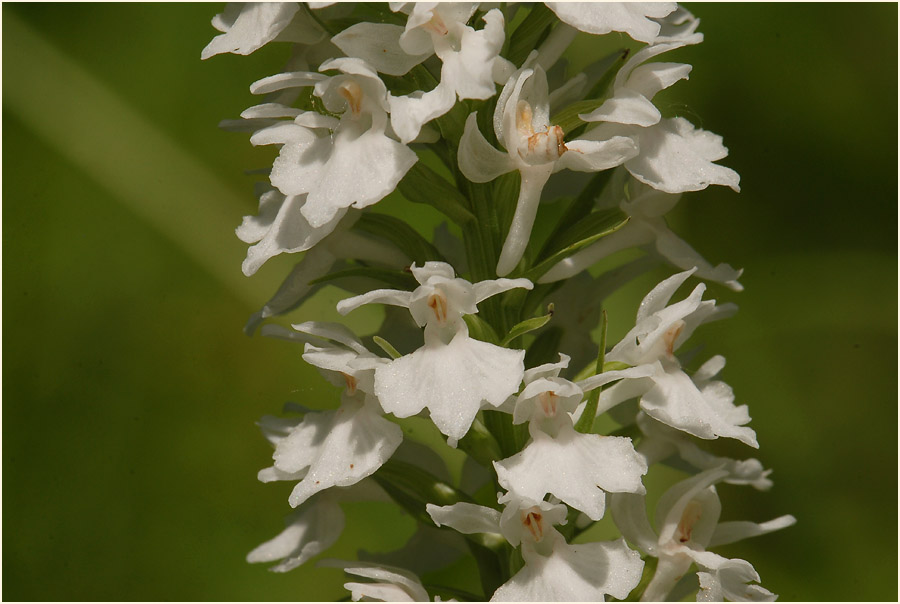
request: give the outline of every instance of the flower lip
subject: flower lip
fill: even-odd
[[[551,126],[540,132],[535,132],[533,111],[531,106],[526,100],[519,100],[516,107],[516,129],[520,137],[518,148],[518,156],[529,165],[540,165],[554,162],[560,158],[567,150],[564,140],[564,133],[561,127],[557,125]]]

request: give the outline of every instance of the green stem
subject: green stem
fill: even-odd
[[[588,433],[592,432],[602,387],[598,387],[591,391],[587,403],[579,420],[576,424],[575,429],[582,433]],[[607,328],[608,322],[606,310],[602,310],[600,323],[601,331],[599,350],[596,366],[595,375],[603,372],[605,355]]]

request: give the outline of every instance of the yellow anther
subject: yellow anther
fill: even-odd
[[[682,331],[686,324],[683,320],[678,320],[669,327],[663,335],[663,339],[666,347],[665,349],[668,356],[673,356],[675,341]]]
[[[352,376],[348,374],[341,372],[345,380],[348,394],[352,395],[356,392],[357,386],[357,380]]]
[[[523,525],[529,532],[536,542],[540,542],[543,537],[542,515],[537,508],[529,508],[531,509],[521,511],[521,521]]]
[[[357,118],[360,114],[363,96],[363,92],[360,86],[353,80],[347,80],[338,87],[338,92],[347,102],[353,116]]]
[[[439,324],[442,324],[446,322],[448,314],[448,303],[446,298],[441,291],[435,291],[428,299],[427,305],[431,308]]]
[[[546,391],[540,393],[538,396],[538,401],[545,416],[550,417],[556,417],[559,398],[554,391]]]
[[[702,507],[697,501],[693,500],[688,503],[683,512],[679,523],[675,532],[675,537],[679,543],[686,543],[691,540],[693,527],[700,518],[702,514]]]

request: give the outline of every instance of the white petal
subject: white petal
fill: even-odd
[[[752,585],[748,583],[758,582],[761,578],[750,563],[739,559],[723,560],[710,572],[697,572],[700,583],[700,591],[697,596],[698,601],[775,601],[776,595],[759,585]],[[711,552],[702,552],[708,556]]]
[[[621,370],[606,371],[590,377],[577,383],[584,393],[614,381],[626,378],[634,379],[651,376],[655,373],[653,367],[648,365],[643,365]]]
[[[287,117],[294,118],[303,113],[302,110],[277,103],[265,103],[248,108],[240,114],[242,118],[246,119],[263,118],[282,118]]]
[[[688,79],[693,66],[687,64],[671,63],[648,63],[635,68],[629,76],[627,86],[630,89],[642,95],[647,99],[651,99],[660,91],[683,79]]]
[[[511,579],[495,592],[490,601],[603,601],[606,594],[623,600],[639,582],[644,565],[637,552],[629,549],[623,539],[613,542],[597,542],[570,546],[563,541],[558,542],[551,555],[545,557],[538,555],[529,556],[524,567]]]
[[[657,557],[658,537],[651,527],[647,515],[645,496],[641,494],[623,493],[612,493],[609,498],[610,509],[615,523],[624,538],[646,553]]]
[[[615,30],[627,33],[635,40],[649,43],[654,41],[660,30],[660,25],[649,18],[663,18],[678,7],[674,2],[627,3],[597,2],[548,2],[547,6],[565,23],[590,34],[605,34]]]
[[[364,354],[368,352],[352,331],[342,324],[325,322],[311,321],[291,325],[293,329],[302,334],[306,334],[330,340],[341,343],[355,351],[359,354]]]
[[[453,106],[456,100],[455,92],[452,87],[440,82],[434,89],[418,96],[414,93],[410,95],[397,97],[391,95],[388,100],[391,114],[391,126],[403,143],[409,143],[418,137],[424,124],[447,113]]]
[[[755,432],[751,428],[742,426],[750,420],[745,404],[736,408],[731,401],[717,393],[709,391],[701,392],[686,374],[676,368],[672,370],[659,372],[653,377],[654,387],[642,396],[640,406],[647,414],[663,423],[703,439],[714,439],[720,437],[735,438],[754,448],[758,448]]]
[[[543,378],[558,377],[562,369],[568,368],[570,357],[564,353],[559,353],[560,359],[557,363],[548,363],[526,370],[523,377],[523,381],[526,385],[538,379]]]
[[[435,41],[435,51],[443,62],[441,73],[441,82],[453,87],[460,99],[487,99],[495,94],[495,85],[493,79],[493,69],[494,61],[499,54],[505,39],[503,13],[495,7],[482,17],[486,24],[483,29],[477,31],[469,27],[465,27],[457,50],[442,38]]]
[[[332,43],[339,48],[349,57],[361,58],[375,68],[379,72],[397,76],[401,76],[407,73],[411,68],[425,60],[431,54],[409,55],[399,46],[399,39],[404,30],[401,26],[391,24],[360,22],[346,29],[331,39]]]
[[[276,572],[286,572],[301,565],[328,548],[336,542],[344,527],[344,514],[336,503],[326,500],[318,499],[287,518],[289,524],[285,530],[273,539],[260,545],[248,554],[246,560],[251,563],[270,562],[283,559],[281,563],[270,569]]]
[[[474,284],[474,289],[477,304],[488,298],[498,294],[512,289],[521,288],[529,290],[533,288],[532,282],[525,278],[511,279],[502,278],[500,279],[482,281]]]
[[[328,416],[328,422],[318,421],[312,430],[302,435],[297,442],[291,442],[291,436],[280,442],[275,454],[276,466],[288,470],[294,469],[303,464],[309,464],[309,469],[303,480],[295,486],[288,501],[294,508],[315,493],[332,486],[349,486],[374,473],[391,455],[402,440],[402,431],[399,426],[384,419],[371,406],[346,400],[338,410],[315,415]],[[312,414],[306,414],[304,425]]]
[[[691,269],[679,273],[665,279],[656,286],[645,296],[640,304],[636,317],[636,323],[639,323],[652,315],[661,311],[666,307],[677,289],[696,271]]]
[[[634,450],[630,439],[623,437],[604,437],[594,434],[580,434],[570,426],[561,430],[555,439],[537,430],[532,432],[534,440],[520,453],[494,464],[501,486],[525,497],[541,501],[548,492],[585,513],[594,520],[602,518],[605,507],[605,491],[643,493],[641,477],[647,470],[646,463]]]
[[[202,50],[201,58],[206,59],[219,53],[232,53],[247,55],[276,38],[290,23],[299,8],[297,3],[285,2],[283,3],[245,3],[241,6],[239,14],[231,22],[230,15],[217,15],[213,22],[216,28],[226,32],[216,37]]]
[[[579,114],[579,118],[587,122],[612,122],[624,124],[630,124],[645,127],[653,125],[660,121],[661,115],[655,105],[639,92],[624,88],[616,91],[615,95],[607,100],[598,108],[587,114]]]
[[[372,303],[389,304],[408,308],[411,296],[411,292],[399,290],[385,289],[377,289],[364,294],[339,301],[337,305],[337,309],[340,314],[345,315],[363,305]]]
[[[619,165],[638,154],[638,149],[633,140],[627,137],[614,137],[604,141],[577,140],[566,143],[566,150],[556,163],[554,170],[568,169],[576,171],[589,172],[602,171]]]
[[[743,287],[737,280],[742,274],[742,269],[735,269],[726,263],[713,266],[707,261],[687,243],[672,232],[668,228],[657,233],[656,248],[659,253],[670,262],[679,268],[683,269],[696,268],[696,277],[724,284],[734,291],[742,291]]]
[[[524,372],[524,351],[507,349],[469,338],[464,330],[458,333],[449,344],[427,344],[413,353],[400,358],[376,370],[375,392],[385,411],[400,417],[409,417],[428,407],[432,420],[442,433],[453,438],[462,438],[468,430],[483,401],[495,407],[500,405],[517,390]]]
[[[253,83],[250,88],[251,94],[268,94],[268,93],[289,88],[312,86],[324,80],[328,79],[328,76],[316,72],[298,71],[277,74],[264,78]]]
[[[266,234],[256,245],[250,247],[241,268],[246,276],[254,274],[263,263],[273,256],[283,253],[294,253],[310,249],[333,231],[347,210],[339,211],[332,220],[318,227],[311,227],[302,214],[302,208],[306,200],[305,196],[287,196]]]
[[[418,578],[412,573],[406,570],[392,566],[362,562],[329,563],[325,566],[336,566],[344,569],[346,573],[378,581],[380,583],[361,583],[351,582],[343,586],[351,591],[353,600],[357,601],[364,597],[372,598],[384,601],[430,601],[429,597]]]
[[[737,521],[723,522],[718,524],[708,545],[710,547],[732,543],[748,538],[765,534],[792,526],[796,523],[796,518],[791,515],[785,515],[763,523],[756,523],[745,521]]]
[[[468,180],[478,183],[488,182],[502,175],[515,169],[515,163],[506,152],[502,152],[491,146],[478,129],[475,113],[471,113],[467,119],[464,132],[461,138],[458,153],[458,161],[461,172]]]
[[[727,148],[723,147],[721,136],[697,128],[681,117],[663,120],[653,127],[641,129],[638,144],[641,152],[624,165],[635,178],[659,190],[671,193],[701,190],[713,184],[729,186],[736,192],[740,190],[739,183],[740,177],[734,170],[712,163],[727,156]]]
[[[438,506],[431,504],[426,505],[427,511],[437,526],[448,526],[464,534],[485,533],[500,533],[500,512],[483,506],[462,502],[447,506]]]

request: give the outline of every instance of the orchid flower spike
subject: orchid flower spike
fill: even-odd
[[[653,531],[648,521],[643,496],[620,493],[611,497],[611,506],[614,520],[624,536],[644,552],[659,559],[655,575],[641,597],[643,601],[663,601],[675,585],[694,563],[700,568],[699,577],[701,589],[697,599],[707,601],[774,601],[775,595],[758,585],[748,585],[761,579],[750,563],[739,559],[728,559],[708,551],[708,547],[723,545],[785,528],[795,524],[796,519],[789,514],[760,524],[741,521],[719,522],[721,506],[714,484],[729,475],[725,469],[717,468],[703,472],[676,484],[661,497],[656,510],[657,530]]]

